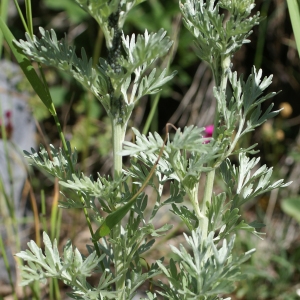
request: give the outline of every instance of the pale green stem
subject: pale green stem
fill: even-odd
[[[197,183],[192,190],[187,190],[187,193],[192,204],[196,214],[199,220],[203,220],[205,217],[203,213],[201,211],[199,207],[198,199],[198,195],[199,183]]]
[[[113,161],[114,179],[119,179],[122,173],[122,157],[120,154],[125,137],[126,125],[128,124],[122,124],[118,123],[117,119],[112,119],[112,124],[113,144]]]
[[[202,229],[202,238],[206,238],[208,234],[208,218],[206,217],[207,205],[211,203],[213,191],[215,174],[215,167],[213,164],[210,166],[214,168],[211,171],[207,173],[202,205],[202,213],[205,217],[203,219],[199,220],[199,225]],[[222,66],[222,70],[221,79],[220,81],[216,78],[215,79],[216,82],[220,82],[220,88],[220,89],[222,93],[226,93],[226,90],[228,78],[228,71],[230,67],[230,56],[228,56],[223,58],[221,62]],[[214,123],[215,129],[218,122],[219,115],[218,110],[218,105],[216,105],[216,110]],[[214,131],[213,137],[215,138],[216,131]]]
[[[227,158],[233,151],[236,146],[237,143],[241,135],[243,127],[244,127],[245,122],[245,118],[243,116],[240,121],[238,130],[235,136],[234,140],[233,140],[229,150],[228,151],[226,155]]]
[[[202,231],[202,236],[207,236],[208,226],[208,220],[206,216],[201,211],[199,205],[198,195],[199,183],[197,183],[192,190],[187,190],[187,193],[191,203],[192,203],[194,209],[196,214],[199,221],[199,226],[201,227]]]
[[[206,223],[205,222],[205,216],[201,211],[199,205],[198,194],[199,186],[199,182],[195,184],[193,188],[186,186],[185,187],[186,192],[192,205],[197,217],[199,221],[199,225],[202,229],[202,224]],[[173,169],[178,171],[175,172],[180,179],[180,182],[183,182],[183,177],[180,171],[178,170],[177,169],[175,165],[172,165]]]
[[[122,157],[120,153],[125,136],[126,128],[127,124],[120,124],[116,118],[113,118],[112,121],[113,143],[113,159],[114,179],[116,180],[120,178],[122,174]],[[113,245],[113,250],[115,262],[115,276],[122,275],[116,283],[116,290],[120,292],[117,299],[121,299],[125,300],[124,296],[125,281],[124,258],[123,251],[120,245],[118,243]],[[112,238],[115,240],[121,237],[121,222],[112,229]]]
[[[214,169],[206,174],[206,181],[203,199],[202,206],[202,213],[205,217],[201,220],[200,219],[199,224],[202,229],[202,237],[207,237],[208,233],[208,218],[204,215],[206,215],[207,208],[207,204],[211,202],[213,190],[215,173],[215,169]]]

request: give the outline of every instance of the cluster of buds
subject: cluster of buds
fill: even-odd
[[[243,15],[246,12],[250,13],[253,8],[254,8],[255,4],[254,5],[254,0],[221,0],[219,3],[220,7],[224,8],[231,12],[233,14],[239,14]]]

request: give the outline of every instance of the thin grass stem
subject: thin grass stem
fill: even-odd
[[[33,213],[34,217],[35,235],[36,244],[40,247],[41,247],[40,232],[40,221],[38,211],[37,202],[31,185],[28,180],[27,183],[28,184],[30,185],[30,191],[29,189],[30,196],[30,200]]]
[[[26,14],[27,26],[29,31],[28,32],[32,39],[33,37],[33,30],[32,13],[31,0],[26,0],[25,2]]]
[[[6,249],[3,242],[2,236],[0,233],[0,248],[1,256],[3,260],[5,267],[6,270],[8,275],[9,283],[12,289],[12,292],[14,300],[18,300],[17,297],[15,288],[12,277],[12,272],[8,259],[6,251]]]
[[[47,228],[46,213],[46,206],[45,193],[43,189],[42,189],[40,193],[41,197],[41,215],[40,217],[42,225],[42,230],[47,232]]]
[[[6,24],[8,11],[9,0],[2,0],[0,4],[0,15],[1,17],[4,21]],[[2,57],[3,46],[3,42],[4,38],[2,31],[0,31],[0,57]]]
[[[143,129],[142,133],[146,135],[149,131],[149,129],[153,121],[154,117],[157,112],[157,109],[160,98],[160,93],[156,94],[153,100],[152,102],[151,100],[151,109],[148,116]]]
[[[14,0],[15,5],[18,12],[20,18],[24,27],[25,31],[28,33],[30,33],[30,31],[27,25],[25,18],[19,5],[17,0]]]

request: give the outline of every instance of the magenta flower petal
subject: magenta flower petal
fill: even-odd
[[[212,137],[214,129],[214,125],[209,125],[205,127],[205,137]]]

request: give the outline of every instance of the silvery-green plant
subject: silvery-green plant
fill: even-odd
[[[105,36],[108,54],[106,59],[101,58],[96,66],[82,48],[80,57],[76,56],[75,48],[68,45],[66,39],[58,40],[54,31],[47,31],[40,28],[41,39],[28,32],[25,41],[10,43],[15,55],[21,49],[25,55],[19,61],[24,63],[26,57],[41,64],[55,67],[70,74],[100,101],[111,121],[113,136],[113,178],[98,176],[97,180],[85,175],[76,169],[77,155],[63,136],[53,103],[45,85],[39,89],[33,85],[39,95],[46,91],[42,99],[54,117],[62,140],[63,149],[57,149],[50,144],[50,155],[43,146],[38,152],[25,153],[32,163],[58,179],[66,195],[69,189],[77,195],[71,198],[65,197],[60,204],[65,209],[81,209],[85,215],[91,236],[91,245],[86,245],[90,255],[84,257],[69,241],[60,255],[56,240],[51,241],[46,233],[43,234],[45,250],[40,249],[33,240],[28,243],[29,249],[16,254],[27,263],[23,268],[23,286],[37,280],[44,281],[48,278],[57,278],[72,288],[71,297],[75,299],[132,299],[144,282],[151,279],[154,285],[153,289],[146,291],[147,299],[218,299],[234,289],[234,284],[244,276],[240,270],[240,264],[249,258],[254,249],[238,257],[234,252],[235,235],[241,230],[259,235],[254,224],[248,224],[241,219],[240,210],[243,204],[261,194],[287,185],[282,180],[272,183],[272,168],[259,165],[259,158],[249,158],[256,152],[253,145],[246,149],[238,148],[240,139],[280,111],[272,111],[272,104],[262,113],[261,104],[277,93],[264,93],[271,83],[272,76],[262,78],[262,71],[254,68],[246,80],[232,71],[232,56],[248,39],[252,29],[260,20],[259,14],[251,15],[255,0],[181,0],[179,4],[185,25],[194,37],[197,55],[210,65],[215,79],[214,95],[217,101],[212,138],[206,138],[204,129],[193,126],[177,129],[173,136],[169,135],[164,139],[157,132],[146,136],[132,128],[136,137],[135,143],[124,141],[125,134],[130,116],[139,99],[145,95],[157,93],[163,85],[174,77],[175,73],[168,75],[167,70],[159,71],[154,67],[157,60],[167,54],[173,44],[164,30],[139,35],[125,36],[122,30],[128,12],[144,0],[74,0],[97,21]],[[171,207],[170,211],[183,221],[187,229],[185,236],[186,244],[170,248],[176,257],[167,264],[161,259],[144,270],[140,257],[154,245],[155,238],[166,233],[171,227],[168,223],[159,228],[155,228],[155,219],[160,209],[167,205]],[[217,169],[227,189],[218,194],[213,193]],[[152,186],[156,201],[153,207],[148,206],[148,197],[143,191],[146,186]],[[98,285],[92,286],[86,279],[94,273],[100,273]],[[132,157],[130,168],[123,169],[122,156]],[[168,182],[170,194],[166,200],[162,200],[162,194]],[[206,177],[204,190],[199,190],[199,182],[201,175]],[[1,27],[7,39],[11,38],[0,21]],[[33,74],[26,69],[30,81],[34,83]],[[98,225],[97,231],[92,229],[91,219]],[[167,280],[153,280],[157,275],[164,276]],[[232,155],[239,160],[235,165],[231,160]]]

